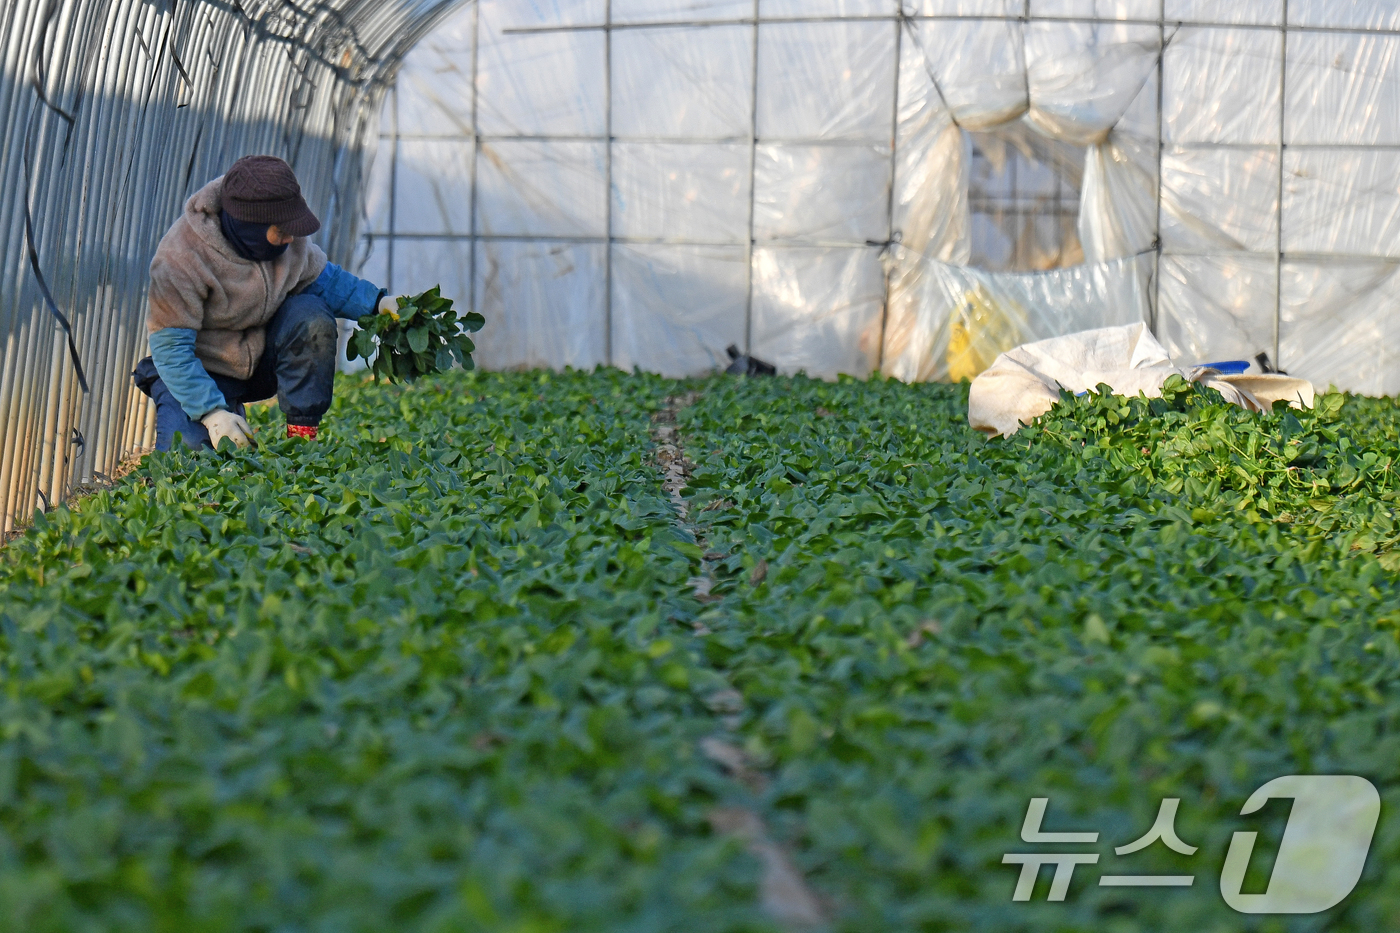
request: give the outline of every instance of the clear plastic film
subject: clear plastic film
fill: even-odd
[[[1351,260],[1322,263],[1285,262],[1280,280],[1283,305],[1281,340],[1283,359],[1289,361],[1290,372],[1308,378],[1319,388],[1332,384],[1371,395],[1400,395],[1400,264],[1376,260]],[[1325,377],[1325,373],[1345,373],[1346,383]]]
[[[1400,251],[1400,39],[1383,33],[1400,23],[1393,3],[1276,0],[759,0],[487,0],[457,10],[403,64],[372,175],[364,266],[400,292],[451,282],[488,317],[480,363],[490,366],[615,364],[680,375],[721,367],[729,343],[794,372],[956,379],[978,365],[980,349],[954,367],[947,354],[959,313],[969,347],[1144,319],[1180,364],[1266,353],[1277,364],[1320,385],[1380,391],[1390,340],[1384,321]]]
[[[790,144],[757,147],[755,172],[754,229],[758,240],[884,241],[889,227],[887,196],[891,168],[889,149],[876,146],[799,146]],[[844,193],[842,198],[826,197],[827,186],[840,185]]]
[[[772,363],[783,373],[805,372],[814,377],[833,378],[841,374],[867,374],[875,367],[878,358],[885,280],[877,248],[767,248],[756,251],[754,259],[754,293],[752,354]]]
[[[1154,26],[1125,24],[1033,22],[1026,27],[1025,44],[1026,69],[1030,106],[1027,118],[1032,125],[1051,138],[1089,145],[1103,142],[1145,84],[1150,73],[1155,70],[1160,44],[1159,30]]]
[[[1222,253],[1215,255],[1169,255],[1162,258],[1159,272],[1157,327],[1158,339],[1181,365],[1235,359],[1251,359],[1271,342],[1276,310],[1277,264],[1273,256],[1244,253]]]
[[[722,368],[729,363],[724,347],[744,344],[747,299],[746,252],[742,246],[638,245],[613,246],[613,287],[615,340],[615,364],[627,370],[637,367],[675,377]]]
[[[897,261],[900,300],[906,303],[896,327],[886,332],[885,372],[904,381],[958,381],[972,378],[992,364],[998,354],[1024,343],[1100,327],[1146,322],[1150,316],[1147,288],[1151,273],[1151,256],[1088,264],[1039,273],[991,273],[912,255],[901,249]]]
[[[677,238],[706,243],[742,244],[747,235],[750,195],[750,147],[742,144],[701,145],[661,142],[657,143],[617,143],[613,149],[613,230],[622,237],[648,239]]]
[[[912,251],[948,262],[964,264],[970,260],[969,195],[970,141],[944,106],[929,72],[929,65],[920,45],[911,43],[901,60],[892,224],[900,233],[903,243]]]
[[[1162,137],[1166,144],[1236,144],[1277,146],[1279,139],[1279,103],[1282,35],[1272,30],[1181,27],[1173,31],[1162,61],[1167,80],[1163,87]],[[1209,76],[1210,80],[1201,80],[1196,76]]]
[[[911,50],[932,94],[926,104],[947,111],[952,121],[965,130],[989,129],[1018,118],[1028,110],[1028,98],[1023,25],[1012,20],[974,20],[952,19],[914,22],[906,32]]]
[[[757,133],[763,140],[888,140],[891,126],[890,112],[896,62],[894,55],[896,31],[891,22],[843,22],[775,23],[758,30]]]
[[[495,242],[479,243],[476,252],[476,306],[492,325],[482,329],[475,338],[483,358],[499,369],[592,367],[602,354],[605,331],[603,300],[605,254],[603,245],[556,242]],[[454,254],[451,261],[461,263],[463,257]],[[429,270],[409,270],[421,274]]]
[[[612,132],[621,137],[680,139],[745,139],[749,136],[753,118],[752,93],[754,66],[751,29],[741,26],[716,26],[704,29],[624,30],[613,36],[613,68],[614,86]]]
[[[1165,0],[1163,14],[1167,22],[1199,22],[1216,24],[1277,25],[1281,23],[1284,0],[1231,0],[1224,2],[1217,0]],[[1300,0],[1291,0],[1296,10]],[[1335,0],[1322,0],[1326,3],[1335,3]]]
[[[1152,249],[1157,237],[1158,212],[1154,155],[1140,138],[1112,134],[1108,141],[1088,147],[1080,205],[1079,232],[1086,261],[1103,262],[1119,257],[1134,256]]]
[[[1166,151],[1162,156],[1163,180],[1161,230],[1164,246],[1171,252],[1269,251],[1275,246],[1278,236],[1277,190],[1279,167],[1277,150],[1268,148],[1190,148]]]
[[[1285,253],[1336,253],[1358,256],[1400,257],[1400,155],[1400,151],[1292,150],[1285,152],[1283,249]]]

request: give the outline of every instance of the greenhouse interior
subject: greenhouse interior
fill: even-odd
[[[1384,930],[1400,924],[1400,513],[1400,0],[5,0],[0,167],[0,852],[0,929],[941,931]],[[994,381],[1015,369],[1034,390],[978,422]],[[247,286],[246,321],[218,323]]]
[[[787,373],[945,381],[974,377],[1002,351],[1031,340],[1141,320],[1181,364],[1266,354],[1274,366],[1318,385],[1374,395],[1396,393],[1393,276],[1400,250],[1399,79],[1393,58],[1400,13],[1391,3],[1327,0],[675,0],[485,0],[475,3],[317,3],[306,11],[272,5],[262,15],[146,4],[11,4],[11,73],[9,133],[8,200],[4,381],[5,463],[0,482],[7,523],[149,445],[153,421],[124,376],[142,355],[143,267],[178,204],[240,153],[263,149],[316,169],[313,199],[328,221],[319,237],[331,258],[398,293],[435,286],[486,316],[478,363],[489,369],[614,366],[680,377],[724,367],[731,344]],[[120,227],[125,256],[94,240]],[[101,134],[101,146],[81,161],[69,155]],[[119,196],[98,206],[87,194],[96,185]],[[107,391],[83,389],[84,367]]]

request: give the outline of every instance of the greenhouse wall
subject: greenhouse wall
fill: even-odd
[[[444,0],[328,0],[297,5],[258,0],[223,3],[171,3],[136,0],[2,0],[0,9],[4,45],[0,103],[5,129],[0,170],[0,438],[0,531],[64,497],[74,485],[107,478],[127,455],[154,443],[152,406],[134,387],[129,373],[145,352],[146,271],[159,239],[179,215],[185,198],[244,153],[272,153],[291,161],[324,225],[317,239],[331,256],[350,262],[360,222],[364,141],[371,140],[386,81],[402,56],[450,5]]]
[[[1263,354],[1314,383],[1380,395],[1396,393],[1396,269],[1400,254],[1400,3],[1323,0],[575,0],[164,4],[130,0],[5,0],[0,105],[5,109],[0,284],[0,528],[115,470],[124,456],[151,443],[151,410],[127,377],[144,350],[145,267],[186,195],[246,151],[273,152],[292,160],[326,226],[318,239],[330,254],[403,293],[435,284],[487,316],[479,358],[493,368],[617,365],[684,375],[723,366],[731,343],[794,372],[953,380],[974,374],[1007,345],[1089,326],[1145,320],[1180,363]],[[367,185],[362,154],[378,113],[380,141]]]
[[[486,0],[456,10],[409,55],[384,112],[361,254],[365,272],[407,292],[437,284],[485,313],[481,359],[490,367],[622,365],[679,376],[723,365],[733,343],[792,372],[945,380],[973,374],[1010,345],[1086,327],[1145,320],[1180,363],[1267,356],[1272,364],[1318,383],[1376,395],[1398,392],[1395,272],[1400,255],[1400,3],[1327,0],[642,0]]]

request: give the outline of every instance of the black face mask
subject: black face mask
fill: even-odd
[[[268,224],[244,221],[234,218],[226,211],[221,211],[221,228],[224,235],[239,256],[250,261],[268,261],[276,259],[286,251],[289,244],[274,245],[267,240]]]

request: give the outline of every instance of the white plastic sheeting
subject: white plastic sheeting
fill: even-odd
[[[1400,263],[1400,3],[1323,0],[515,0],[480,0],[464,7],[408,56],[385,114],[372,184],[364,270],[401,292],[441,284],[487,316],[479,358],[488,367],[624,365],[678,375],[714,369],[732,342],[792,373],[865,375],[876,369],[905,380],[965,377],[1016,342],[1142,320],[1180,363],[1267,354],[1292,374],[1377,395],[1400,392],[1396,265]],[[996,230],[986,203],[1008,151],[1047,169],[1012,195],[1018,228]]]
[[[990,365],[1000,353],[1022,344],[1091,329],[1145,322],[1149,318],[1148,286],[1152,265],[1150,256],[1137,257],[1031,274],[990,273],[909,254],[899,247],[891,292],[903,303],[886,335],[885,372],[904,381],[944,381],[971,378]]]

